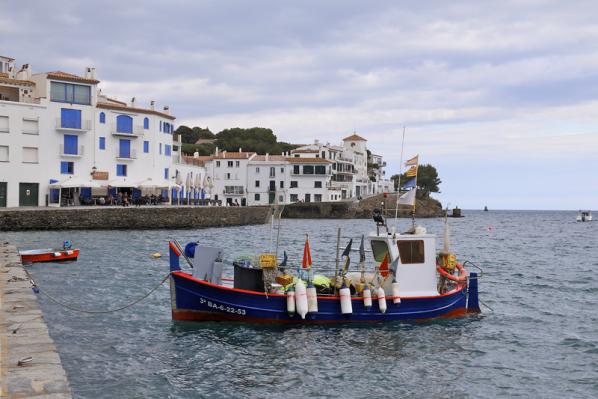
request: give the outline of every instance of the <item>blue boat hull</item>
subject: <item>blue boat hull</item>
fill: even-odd
[[[454,290],[443,295],[429,297],[403,298],[399,304],[394,304],[391,297],[387,297],[387,310],[384,314],[379,310],[377,298],[373,298],[373,307],[365,308],[362,297],[354,297],[352,301],[353,312],[345,315],[341,313],[340,301],[338,297],[318,296],[318,313],[308,313],[304,320],[297,314],[287,314],[286,295],[276,294],[268,294],[225,287],[197,279],[182,271],[173,271],[170,278],[172,313],[173,320],[205,321],[238,321],[260,323],[323,323],[376,322],[425,319],[458,316],[479,311],[477,295],[477,276],[471,272],[469,283],[460,285]]]

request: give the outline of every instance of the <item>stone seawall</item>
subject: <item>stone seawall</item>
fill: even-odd
[[[98,207],[7,209],[0,211],[0,231],[53,230],[61,230],[82,229],[86,230],[143,229],[166,229],[218,227],[255,224],[261,224],[266,221],[269,208],[265,206],[251,207],[177,207],[169,206],[167,207]]]
[[[387,216],[394,216],[394,210],[396,206],[396,194],[385,195],[376,195],[360,201],[346,201],[330,202],[308,203],[297,203],[285,206],[283,214],[284,218],[313,218],[317,219],[324,218],[338,219],[357,218],[371,218],[374,208],[384,209]],[[418,199],[416,206],[416,217],[421,218],[442,216],[442,208],[440,203],[433,199]],[[398,217],[411,217],[411,207],[400,206]]]
[[[71,391],[59,355],[51,338],[35,295],[15,247],[6,243],[0,243],[0,398],[25,398],[34,397],[60,399],[71,399]]]

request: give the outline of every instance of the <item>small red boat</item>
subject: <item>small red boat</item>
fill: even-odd
[[[46,249],[38,249],[19,251],[21,258],[22,262],[26,263],[43,262],[65,261],[70,260],[77,260],[79,253],[79,249],[56,249],[48,248]]]

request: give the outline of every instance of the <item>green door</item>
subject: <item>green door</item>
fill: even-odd
[[[6,207],[7,205],[7,183],[5,182],[0,182],[0,207]]]
[[[38,206],[38,183],[19,183],[19,206]]]
[[[274,204],[275,202],[276,193],[274,192],[269,192],[269,204]]]

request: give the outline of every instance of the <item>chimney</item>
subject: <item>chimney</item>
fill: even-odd
[[[151,100],[150,105],[151,110],[155,110],[155,100]]]
[[[314,142],[314,144],[317,144],[315,145],[319,144],[319,140],[317,139],[315,139]]]
[[[195,158],[199,158],[199,152],[194,152],[193,157]]]
[[[135,99],[136,101],[135,97],[132,97],[130,105],[133,109],[135,106]]]
[[[90,75],[91,79],[96,79],[96,69],[97,68],[93,67],[91,69]]]
[[[222,151],[222,154],[223,158],[226,158],[226,150]]]
[[[84,78],[89,79],[91,78],[91,67],[86,67],[85,70],[84,74]]]
[[[269,159],[269,153],[266,153],[265,156],[265,161],[268,161]]]
[[[239,153],[243,152],[242,151],[242,149],[240,146],[239,148]]]
[[[21,68],[21,69],[16,75],[17,79],[22,80],[30,80],[31,78],[31,69],[29,64],[24,64]]]
[[[218,156],[219,152],[219,149],[216,145],[215,150],[215,156]]]
[[[170,115],[169,108],[169,106],[164,106],[163,109],[164,113]]]

